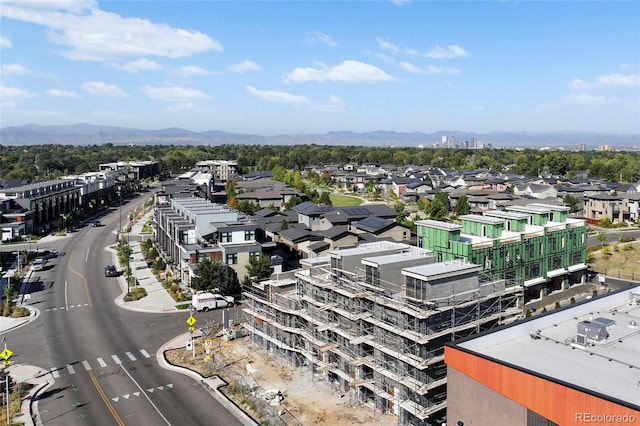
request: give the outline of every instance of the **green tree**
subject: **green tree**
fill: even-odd
[[[409,214],[406,210],[404,203],[399,202],[394,205],[394,209],[396,213],[396,222],[401,223],[405,221]]]
[[[249,262],[246,267],[247,272],[249,277],[254,277],[258,280],[270,277],[272,272],[271,261],[270,256],[264,253],[259,256],[255,256],[250,258]]]
[[[198,263],[197,268],[197,275],[192,278],[191,283],[191,287],[197,291],[210,291],[217,289],[223,294],[237,294],[240,290],[240,285],[235,273],[231,268],[219,261],[206,258]]]
[[[601,231],[601,232],[598,233],[596,237],[599,242],[603,245],[605,245],[606,240],[607,242],[607,237],[606,233],[605,233]]]
[[[433,201],[427,206],[427,212],[432,220],[441,220],[447,217],[451,209],[449,198],[447,193],[443,192],[438,192],[435,196]]]
[[[580,202],[581,201],[577,198],[567,194],[563,199],[563,202],[568,205],[570,209],[570,213],[575,213],[577,210],[577,206]]]
[[[324,205],[330,206],[332,205],[332,201],[331,201],[329,193],[325,191],[322,191],[319,198],[319,203],[326,204]]]
[[[455,208],[456,213],[458,216],[463,215],[465,215],[470,213],[470,207],[469,203],[468,198],[466,195],[462,195],[458,200],[456,203]]]
[[[249,200],[240,200],[236,205],[235,209],[248,215],[253,216],[259,209],[260,211],[260,206],[256,203],[253,202]]]

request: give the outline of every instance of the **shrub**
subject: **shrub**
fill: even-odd
[[[527,318],[532,316],[532,313],[530,309],[528,307],[525,312],[525,317],[527,317]]]
[[[554,308],[554,309],[558,309],[561,308],[561,305],[559,301],[556,301]]]
[[[141,287],[133,287],[130,291],[130,300],[135,301],[147,296],[147,293],[145,288]]]
[[[571,297],[570,302],[570,304],[575,304],[576,302],[575,297]]]

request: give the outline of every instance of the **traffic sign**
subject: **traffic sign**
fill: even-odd
[[[6,366],[7,365],[13,364],[11,363],[14,361],[8,360],[4,360],[3,359],[2,364]]]
[[[193,326],[197,321],[195,317],[191,316],[186,320],[186,322],[189,326]]]
[[[188,330],[191,332],[193,332],[195,329],[196,328],[192,325],[188,327]]]
[[[1,352],[0,353],[0,358],[7,360],[13,355],[13,353],[10,349],[6,348]]]

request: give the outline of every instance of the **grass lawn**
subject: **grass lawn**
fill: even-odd
[[[600,273],[605,273],[608,275],[615,276],[619,274],[624,278],[632,277],[636,279],[640,278],[640,243],[628,243],[620,244],[614,243],[604,247],[600,250],[592,253],[590,265],[593,270]]]
[[[359,198],[350,196],[330,194],[330,198],[332,203],[334,207],[339,207],[358,206],[362,204],[363,200]]]

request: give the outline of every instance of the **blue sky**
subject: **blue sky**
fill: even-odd
[[[85,123],[154,129],[180,127],[196,131],[215,130],[263,135],[320,133],[345,130],[360,132],[379,130],[436,132],[441,130],[479,132],[502,131],[581,131],[620,134],[640,134],[640,2],[634,1],[381,1],[182,1],[2,0],[0,7],[0,60],[2,68],[0,91],[0,127],[28,124],[64,124]]]

